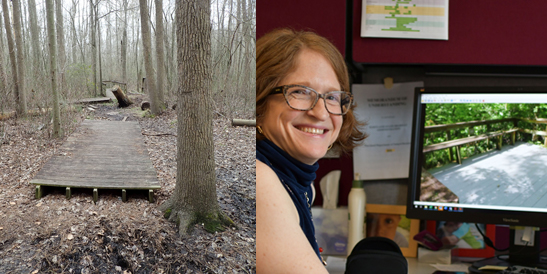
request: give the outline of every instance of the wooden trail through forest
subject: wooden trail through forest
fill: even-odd
[[[43,167],[30,183],[36,185],[36,197],[41,199],[43,187],[66,187],[66,196],[70,198],[72,188],[92,188],[94,201],[97,202],[99,189],[120,189],[123,201],[127,199],[126,190],[132,189],[149,190],[149,200],[153,202],[153,190],[161,188],[156,173],[148,154],[138,122],[127,122],[96,120],[84,120],[80,126],[79,130],[72,134],[60,149]]]

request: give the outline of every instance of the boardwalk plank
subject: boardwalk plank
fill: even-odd
[[[476,155],[464,160],[462,165],[451,164],[428,171],[458,196],[460,203],[467,204],[536,207],[547,207],[547,172],[545,168],[547,161],[547,149],[539,146],[526,143],[518,143],[513,146],[506,146],[500,151],[494,151]]]

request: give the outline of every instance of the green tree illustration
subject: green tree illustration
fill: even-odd
[[[402,31],[419,32],[419,30],[415,30],[406,26],[406,25],[414,22],[419,19],[416,17],[399,17],[396,15],[412,15],[412,11],[408,10],[408,6],[399,6],[402,4],[410,4],[411,0],[391,0],[396,2],[395,6],[385,6],[385,10],[389,10],[393,12],[388,12],[392,15],[384,18],[396,20],[396,27],[392,27],[388,29],[381,29],[384,31]],[[414,7],[417,5],[413,5]]]

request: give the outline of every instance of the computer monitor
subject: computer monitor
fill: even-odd
[[[475,223],[498,224],[518,226],[547,227],[547,87],[452,87],[448,88],[417,88],[415,92],[409,191],[407,206],[407,216],[411,218]],[[514,246],[511,239],[511,261],[518,264],[528,263],[533,264],[542,263],[539,254],[539,231],[535,231],[532,241],[534,245]],[[512,229],[511,237],[516,233]]]

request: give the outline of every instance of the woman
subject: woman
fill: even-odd
[[[355,119],[352,112],[352,97],[349,92],[349,82],[347,70],[342,56],[328,40],[310,32],[297,32],[282,28],[265,35],[257,41],[256,79],[257,149],[256,178],[257,204],[257,242],[256,246],[257,262],[257,273],[326,273],[315,239],[311,211],[314,195],[312,184],[318,166],[317,161],[336,143],[343,151],[351,151],[355,144],[367,137],[356,128],[360,125]]]

